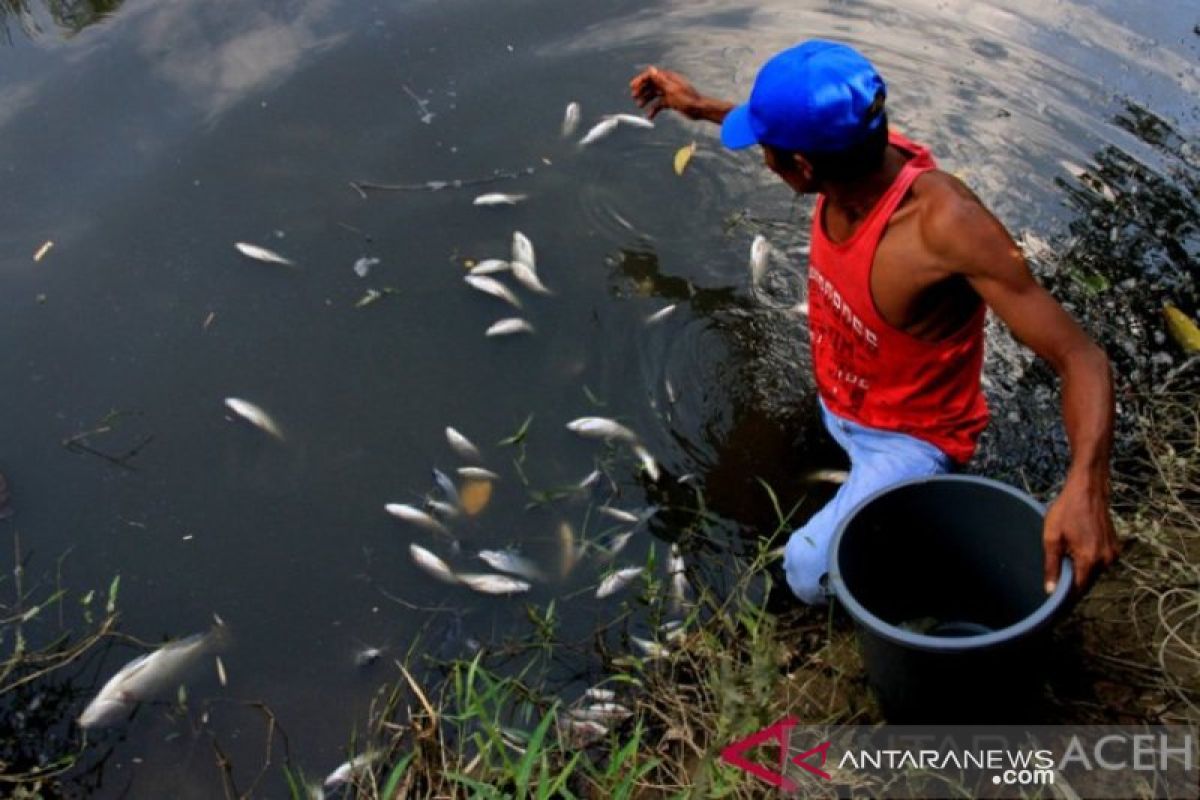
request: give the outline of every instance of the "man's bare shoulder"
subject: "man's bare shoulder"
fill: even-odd
[[[919,176],[912,186],[912,195],[916,208],[921,239],[928,251],[943,260],[949,271],[970,273],[980,248],[1012,248],[1012,242],[1002,225],[977,196],[958,178],[940,170],[933,170]]]

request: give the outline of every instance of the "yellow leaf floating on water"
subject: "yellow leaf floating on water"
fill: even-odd
[[[1200,352],[1200,327],[1186,314],[1171,304],[1164,305],[1163,312],[1168,330],[1175,339],[1186,352],[1191,353]]]
[[[472,516],[479,514],[489,503],[492,493],[492,482],[485,480],[467,480],[459,490],[462,509],[467,515]]]
[[[697,146],[695,141],[677,150],[674,157],[674,169],[677,175],[682,175],[692,157],[695,154]]]

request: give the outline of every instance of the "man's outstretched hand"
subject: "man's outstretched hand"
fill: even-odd
[[[1053,592],[1058,580],[1063,556],[1070,556],[1073,563],[1075,593],[1082,594],[1103,568],[1112,564],[1118,556],[1120,548],[1113,526],[1109,509],[1107,491],[1101,491],[1069,478],[1060,494],[1050,507],[1044,522],[1043,540],[1045,552],[1045,577],[1047,593]]]
[[[643,108],[650,106],[648,116],[651,120],[664,109],[670,109],[692,120],[705,119],[720,123],[733,107],[731,103],[701,96],[682,74],[651,66],[633,78],[629,84],[632,98]]]

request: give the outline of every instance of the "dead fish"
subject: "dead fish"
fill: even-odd
[[[603,119],[608,120],[616,120],[618,123],[640,128],[651,129],[655,127],[654,122],[644,117],[626,113],[606,115]]]
[[[138,703],[148,700],[178,685],[185,672],[203,655],[219,644],[224,635],[224,627],[216,627],[206,633],[193,635],[166,645],[150,653],[141,656],[128,663],[106,682],[97,695],[86,707],[78,720],[80,727],[85,729],[113,724],[131,712]]]
[[[361,278],[366,278],[372,267],[380,263],[380,259],[373,257],[363,257],[356,260],[353,266],[353,270],[356,275]]]
[[[428,499],[426,501],[426,507],[447,519],[454,519],[460,515],[460,511],[458,507],[446,502]]]
[[[369,288],[354,304],[354,309],[362,309],[380,300],[383,296],[382,292],[373,288]]]
[[[285,440],[282,431],[270,415],[260,407],[248,401],[237,398],[227,397],[224,401],[225,405],[235,414],[249,422],[256,427],[266,432],[280,441]]]
[[[589,746],[605,736],[608,732],[608,728],[597,721],[575,719],[568,717],[564,722],[568,730],[566,738],[568,746],[579,748]]]
[[[505,286],[495,279],[485,275],[466,275],[464,281],[477,290],[501,299],[517,308],[522,307],[518,298]]]
[[[613,118],[604,118],[590,129],[579,142],[579,146],[583,147],[593,143],[612,133],[616,128],[619,123],[617,119]]]
[[[519,576],[531,581],[543,580],[544,576],[539,568],[530,560],[511,550],[483,550],[478,553],[478,557],[492,568],[497,570]]]
[[[447,440],[450,445],[461,458],[468,461],[481,462],[482,458],[481,454],[477,447],[464,435],[452,427],[445,427],[445,435]]]
[[[449,502],[458,507],[462,507],[462,502],[458,490],[453,481],[443,472],[439,469],[433,467],[432,472],[435,483],[442,492]]]
[[[494,574],[459,574],[457,578],[459,582],[478,592],[491,595],[509,595],[527,592],[532,586],[528,583],[506,575]]]
[[[599,506],[598,512],[624,523],[635,524],[639,523],[642,519],[637,515],[628,511],[609,506]]]
[[[536,260],[534,247],[530,239],[519,231],[514,231],[512,239],[512,261],[526,264],[532,270],[536,270]]]
[[[615,701],[616,695],[615,691],[593,687],[586,690],[584,694],[586,698],[595,702],[607,703]]]
[[[636,444],[638,437],[633,431],[611,419],[602,417],[582,417],[568,423],[566,427],[578,435],[590,438],[609,439],[617,439]]]
[[[580,549],[577,544],[575,533],[568,521],[562,521],[558,529],[558,533],[560,548],[560,578],[566,578],[578,562],[580,554]]]
[[[648,658],[654,659],[666,657],[670,651],[664,646],[656,642],[632,636],[630,638],[634,645]]]
[[[248,257],[262,262],[293,266],[294,262],[271,250],[250,243],[237,242],[234,246],[239,252]]]
[[[535,331],[534,327],[527,321],[521,318],[515,317],[498,320],[485,330],[485,336],[490,337],[494,337],[510,335],[520,333],[528,333],[533,334]]]
[[[770,252],[770,243],[761,235],[756,235],[753,241],[751,249],[750,264],[751,281],[754,286],[759,286],[767,270]]]
[[[469,274],[474,275],[488,275],[506,271],[510,269],[510,262],[500,259],[485,259],[469,269]]]
[[[634,535],[634,531],[627,531],[616,535],[611,538],[606,547],[607,556],[610,558],[614,557],[622,551]]]
[[[376,758],[375,754],[370,753],[357,756],[340,765],[325,778],[324,789],[332,789],[347,784],[362,774]]]
[[[512,273],[515,279],[524,286],[534,292],[541,294],[552,294],[552,292],[542,283],[535,270],[529,265],[521,261],[513,260],[511,267]]]
[[[579,103],[572,101],[566,107],[561,129],[563,138],[568,138],[573,135],[577,128],[581,119],[581,107]]]
[[[686,603],[690,587],[685,572],[686,567],[680,551],[677,545],[672,545],[667,565],[670,576],[670,591],[671,607],[676,613],[680,612]]]
[[[671,304],[646,317],[645,321],[646,325],[653,325],[663,320],[672,314],[676,310],[677,304]]]
[[[457,474],[469,480],[486,481],[500,480],[500,476],[496,473],[490,470],[480,467],[466,466],[457,468]]]
[[[527,199],[527,195],[523,194],[491,193],[488,193],[477,196],[473,201],[473,205],[478,206],[509,205],[514,205]]]
[[[644,567],[638,566],[621,569],[614,572],[605,577],[596,590],[595,596],[598,600],[605,598],[623,589],[644,571]]]
[[[355,666],[360,667],[366,667],[376,662],[382,655],[384,650],[381,648],[366,646],[355,651],[353,659]]]
[[[444,561],[427,549],[413,542],[409,547],[411,558],[421,569],[431,576],[440,581],[453,584],[458,582],[458,579]]]
[[[812,483],[825,482],[837,484],[844,484],[849,476],[848,471],[836,469],[819,469],[809,472],[804,477],[804,481]]]
[[[619,721],[632,716],[632,712],[621,704],[613,702],[604,702],[591,705],[585,708],[573,709],[568,712],[575,719],[598,722],[613,721]]]
[[[664,387],[667,397],[669,403],[673,405],[677,402],[677,394],[673,385],[668,376],[664,380]]]
[[[385,505],[385,510],[390,514],[402,520],[443,536],[452,537],[451,533],[444,525],[427,513],[413,506],[406,504],[392,503]]]
[[[600,470],[596,469],[591,472],[577,483],[577,488],[581,490],[589,488],[595,485],[599,481],[603,474]]]
[[[215,657],[215,666],[219,683],[223,687],[227,687],[228,681],[226,670],[223,661],[219,655]]]
[[[656,461],[646,448],[640,445],[634,445],[634,451],[640,461],[643,468],[652,481],[657,482],[660,477],[660,471]]]
[[[1180,346],[1188,353],[1200,352],[1200,329],[1188,315],[1173,305],[1168,303],[1163,307],[1163,313],[1168,331]]]

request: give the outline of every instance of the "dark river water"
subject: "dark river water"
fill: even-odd
[[[782,310],[799,298],[810,207],[767,174],[755,152],[722,152],[714,128],[663,116],[653,130],[626,128],[583,150],[574,142],[601,114],[631,110],[626,82],[649,62],[684,71],[709,93],[744,100],[758,66],[774,51],[815,35],[858,45],[888,79],[892,121],[987,201],[1014,234],[1028,231],[1055,248],[1077,215],[1060,187],[1108,146],[1157,173],[1170,171],[1163,153],[1114,121],[1132,100],[1195,139],[1199,16],[1194,2],[1113,0],[698,2],[353,2],[349,0],[143,0],[49,3],[4,0],[0,69],[0,469],[9,477],[16,516],[0,526],[6,553],[17,533],[29,575],[53,583],[56,558],[71,599],[120,577],[121,630],[150,643],[205,630],[216,612],[229,624],[228,688],[207,668],[189,683],[190,718],[146,706],[128,724],[96,734],[87,791],[100,796],[214,797],[221,787],[205,728],[246,776],[261,762],[265,727],[244,701],[266,702],[287,734],[293,761],[316,776],[340,763],[379,686],[397,675],[385,662],[364,671],[352,659],[362,645],[456,656],[527,626],[525,606],[555,603],[564,627],[582,635],[618,612],[623,598],[593,599],[599,566],[591,562],[516,599],[491,598],[434,581],[408,560],[414,540],[473,572],[475,550],[516,545],[538,563],[556,564],[562,520],[593,536],[609,528],[589,514],[600,501],[635,510],[689,496],[676,479],[690,472],[736,539],[774,519],[757,476],[794,501],[805,469],[840,466],[838,453],[817,431],[802,320]],[[433,488],[429,470],[461,464],[442,436],[448,424],[472,437],[501,478],[482,514],[453,526],[463,551],[386,515],[385,502],[417,502]],[[485,339],[483,330],[512,310],[463,284],[464,261],[507,256],[515,229],[532,239],[549,297],[519,290],[536,335]],[[1054,416],[1031,421],[1011,398],[1029,361],[998,336],[987,369],[997,414],[994,463],[1026,460],[1027,425],[1055,428]],[[655,485],[625,447],[608,450],[565,430],[566,421],[589,414],[615,417],[638,432],[665,472]],[[751,239],[760,231],[791,258],[775,265],[766,298],[750,293],[747,261]],[[137,649],[119,644],[80,670],[71,715]],[[228,415],[223,398],[248,398],[272,413],[286,435],[282,444]],[[618,561],[639,565],[654,548],[660,571],[671,524],[657,518],[637,533]],[[528,507],[533,492],[575,483],[599,464],[609,477],[588,496]],[[435,191],[355,191],[351,181],[406,185],[492,178],[497,182]],[[254,242],[295,260],[295,269],[248,260],[232,244]],[[516,207],[474,207],[471,199],[485,190],[528,194]],[[565,105],[581,102],[584,124],[572,140],[559,135]],[[672,171],[673,153],[694,139],[699,150],[682,177]],[[496,445],[532,414],[523,453]],[[1040,445],[1050,482],[1062,450]],[[285,794],[277,768],[261,787],[266,796]],[[678,310],[652,327],[643,319],[671,302]],[[379,259],[364,278],[352,267],[362,257]],[[367,289],[395,291],[356,309]]]

